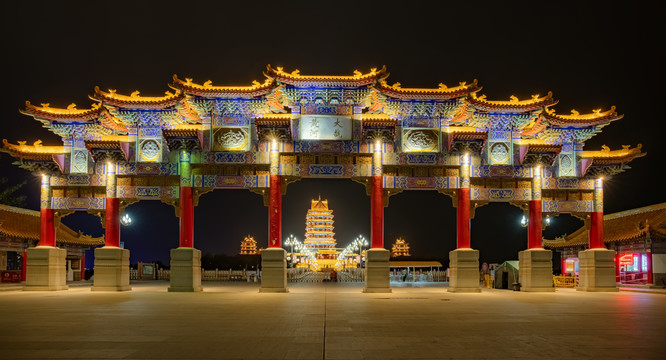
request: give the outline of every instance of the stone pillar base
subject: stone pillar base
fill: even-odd
[[[555,292],[553,281],[552,266],[552,251],[548,250],[535,248],[522,251],[519,252],[519,279],[521,286],[519,291],[532,292]]]
[[[64,290],[68,289],[66,282],[66,250],[54,247],[46,246],[37,246],[26,250],[27,254],[26,279],[24,290],[29,291],[51,291]]]
[[[619,291],[616,285],[615,262],[615,251],[606,249],[590,249],[578,252],[579,264],[579,284],[577,291],[600,292],[614,292]]]
[[[471,249],[457,249],[449,252],[450,267],[449,272],[450,279],[448,291],[451,292],[481,292],[480,283],[479,258],[479,251]]]
[[[126,291],[131,290],[129,283],[129,258],[130,254],[129,250],[116,247],[109,247],[95,248],[94,270],[94,282],[91,291]]]
[[[185,247],[180,247],[175,249],[171,249],[170,283],[169,292],[198,292],[203,290],[201,284],[201,252],[197,249]]]
[[[389,250],[378,248],[366,250],[365,285],[363,291],[365,293],[391,293],[392,291],[390,284],[390,266],[389,262],[390,254]]]
[[[284,293],[288,292],[287,286],[286,265],[286,251],[281,248],[268,248],[261,251],[262,264],[261,285],[260,292],[271,292]]]

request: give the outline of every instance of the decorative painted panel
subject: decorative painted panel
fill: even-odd
[[[404,152],[437,152],[440,148],[440,133],[439,129],[404,128],[403,127],[401,136],[402,150]]]
[[[71,151],[70,166],[70,173],[75,174],[87,174],[88,172],[89,152],[85,149],[74,149]]]
[[[250,131],[249,127],[221,127],[214,130],[213,135],[212,150],[217,151],[249,151],[251,142],[250,139]]]
[[[311,164],[308,168],[310,177],[343,177],[345,173],[344,165],[323,165]]]
[[[437,154],[405,154],[404,156],[405,160],[404,164],[415,165],[434,165],[438,163],[438,158]]]
[[[299,122],[300,139],[305,140],[352,140],[352,121],[351,116],[317,115],[301,115]]]
[[[52,205],[53,209],[76,210],[83,210],[94,209],[103,210],[105,207],[105,198],[85,197],[52,197]]]
[[[314,152],[331,153],[359,153],[359,143],[356,141],[294,141],[294,152],[309,152],[316,153]]]
[[[527,201],[531,200],[531,189],[515,188],[472,188],[470,191],[470,199],[478,201],[504,202],[515,201]]]
[[[429,190],[448,189],[451,178],[445,177],[418,177],[396,176],[384,176],[384,188],[392,188],[414,190]]]
[[[137,143],[137,162],[158,162],[162,161],[162,154],[163,150],[162,143],[162,139],[143,139]]]
[[[243,153],[216,152],[212,152],[207,156],[215,163],[251,163],[251,156],[253,154]]]
[[[573,213],[577,212],[581,213],[586,212],[592,212],[593,208],[593,201],[583,200],[542,200],[542,211],[545,212]]]

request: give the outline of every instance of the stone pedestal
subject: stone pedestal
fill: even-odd
[[[66,282],[66,250],[54,247],[46,246],[38,246],[31,248],[27,248],[26,283],[24,290],[42,290],[51,291],[68,289]]]
[[[286,265],[286,251],[281,248],[268,248],[261,251],[262,264],[261,287],[259,292],[279,292],[283,293],[288,292],[287,286]]]
[[[578,252],[579,264],[579,285],[577,288],[578,291],[603,292],[612,292],[619,291],[616,285],[615,262],[615,250],[601,249],[591,249]]]
[[[552,264],[552,251],[548,250],[535,248],[519,252],[519,281],[521,285],[520,291],[533,292],[554,292],[555,290],[553,283]]]
[[[131,290],[129,283],[129,258],[130,254],[129,250],[116,247],[105,246],[105,247],[95,249],[94,270],[94,281],[91,291],[126,291]]]
[[[363,291],[365,293],[390,293],[393,291],[390,287],[390,266],[389,261],[390,255],[390,251],[385,249],[378,248],[374,249],[370,249],[366,251],[365,285]]]
[[[451,292],[481,292],[480,283],[479,258],[479,251],[471,249],[457,249],[449,252],[450,265],[449,272],[450,279],[448,291]]]
[[[188,247],[180,247],[175,249],[171,249],[170,278],[170,286],[168,289],[169,292],[198,292],[203,290],[201,284],[201,254],[200,250]]]

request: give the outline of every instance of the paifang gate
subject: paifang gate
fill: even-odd
[[[129,290],[129,250],[119,248],[119,215],[129,203],[152,198],[175,206],[180,218],[180,246],[171,252],[171,291],[201,291],[200,252],[193,247],[193,209],[202,193],[217,189],[247,189],[262,195],[269,210],[269,248],[262,253],[262,292],[286,292],[285,252],[281,247],[281,200],[288,183],[303,178],[349,178],[365,184],[371,203],[371,248],[367,253],[365,292],[389,292],[389,251],[384,249],[383,216],[390,195],[406,190],[429,190],[448,194],[457,208],[457,249],[450,252],[450,291],[478,291],[478,253],[470,244],[470,219],[476,207],[492,202],[509,202],[523,209],[529,217],[527,247],[519,254],[522,291],[552,291],[552,253],[542,248],[542,218],[566,212],[587,219],[590,228],[589,249],[580,253],[580,290],[615,291],[614,252],[603,247],[603,177],[623,171],[630,160],[643,155],[640,146],[584,151],[584,143],[611,122],[621,118],[614,109],[583,114],[558,115],[552,107],[556,102],[550,93],[521,100],[491,101],[481,94],[477,81],[433,88],[402,88],[399,83],[388,85],[386,67],[348,76],[301,75],[298,70],[287,72],[269,65],[264,73],[266,80],[247,86],[218,86],[209,81],[200,84],[174,76],[170,91],[159,97],[141,96],[138,90],[128,96],[95,88],[92,107],[80,110],[74,103],[64,109],[28,103],[23,111],[63,138],[60,146],[4,142],[2,150],[17,158],[19,165],[41,176],[41,238],[38,246],[28,250],[26,290],[64,290],[64,250],[55,247],[54,222],[73,211],[86,211],[101,216],[105,227],[105,246],[95,250],[95,273],[93,290]]]

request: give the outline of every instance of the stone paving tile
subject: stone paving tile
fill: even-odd
[[[491,290],[476,294],[450,294],[441,288],[396,288],[392,294],[362,294],[360,286],[341,286],[337,284],[293,286],[289,294],[259,294],[257,284],[233,283],[204,283],[205,293],[167,293],[168,282],[145,282],[133,285],[132,292],[114,293],[91,293],[89,288],[79,287],[59,292],[33,292],[7,291],[0,293],[0,359],[341,359],[559,359],[564,358],[661,359],[666,351],[666,297],[661,294],[628,292],[595,294],[564,290],[546,294]]]

